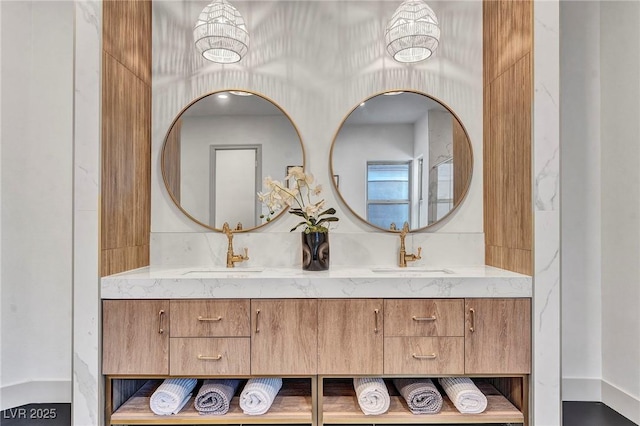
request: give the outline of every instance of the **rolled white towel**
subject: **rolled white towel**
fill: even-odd
[[[406,401],[410,411],[414,414],[436,414],[440,412],[443,404],[443,399],[440,393],[431,379],[402,379],[398,378],[393,381],[395,386]]]
[[[386,413],[388,411],[390,404],[390,398],[388,390],[382,378],[370,377],[356,377],[353,381],[356,394],[359,405],[362,411],[366,415],[378,415]]]
[[[244,413],[248,415],[260,415],[264,414],[269,410],[282,386],[282,378],[250,378],[240,395],[240,406]]]
[[[439,382],[448,396],[455,406],[461,413],[472,414],[478,414],[484,412],[487,406],[487,398],[477,387],[470,378],[464,377],[449,377],[445,378],[440,378]]]
[[[200,414],[223,415],[227,413],[229,409],[231,401],[241,380],[235,379],[215,379],[204,381],[196,396],[194,404],[195,408]]]
[[[197,383],[197,379],[187,378],[165,379],[163,382],[150,397],[150,407],[153,412],[158,415],[167,415],[176,414],[188,403],[192,391]]]

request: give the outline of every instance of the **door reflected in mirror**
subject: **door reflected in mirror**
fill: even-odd
[[[270,176],[281,181],[286,176],[287,168],[290,164],[304,165],[304,152],[299,132],[287,114],[277,105],[270,100],[258,94],[244,91],[225,91],[208,94],[189,104],[176,118],[166,136],[162,152],[161,164],[162,174],[168,193],[181,211],[192,220],[209,229],[221,231],[224,223],[228,222],[232,228],[245,231],[266,225],[267,221],[260,217],[266,213],[256,194],[261,189],[263,176]]]
[[[385,230],[400,230],[406,221],[412,231],[427,228],[449,216],[462,201],[467,193],[472,173],[472,148],[465,129],[455,114],[439,101],[425,94],[409,91],[401,91],[377,95],[365,100],[352,110],[341,125],[333,141],[330,158],[331,175],[339,176],[339,185],[334,179],[334,186],[343,202],[360,219],[377,228]]]

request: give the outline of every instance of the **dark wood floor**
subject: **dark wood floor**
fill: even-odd
[[[602,403],[596,402],[563,402],[563,426],[639,426]]]

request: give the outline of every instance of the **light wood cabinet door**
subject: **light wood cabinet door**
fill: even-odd
[[[530,299],[465,299],[465,374],[529,374],[531,370],[531,306]]]
[[[385,299],[384,304],[384,337],[397,336],[464,336],[464,299]]]
[[[103,300],[103,374],[108,375],[123,374],[146,375],[165,375],[169,373],[169,300]]]
[[[318,301],[318,366],[319,374],[383,374],[383,299],[324,299]]]
[[[249,299],[217,300],[207,299],[203,300],[171,300],[170,304],[171,314],[171,337],[209,337],[238,336],[249,337],[250,333],[249,314]]]
[[[301,375],[316,374],[317,370],[317,299],[295,299],[275,300],[251,300],[251,375]]]

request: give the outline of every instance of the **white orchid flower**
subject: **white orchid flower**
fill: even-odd
[[[288,180],[292,178],[296,180],[303,180],[305,176],[303,169],[303,168],[299,166],[295,166],[295,167],[290,168],[287,177],[286,175],[286,180]]]
[[[312,196],[319,196],[322,192],[323,186],[319,184],[311,187],[315,180],[313,174],[305,173],[302,167],[297,166],[290,168],[285,180],[291,187],[285,187],[282,182],[273,179],[269,176],[265,177],[263,184],[269,191],[257,193],[259,200],[269,208],[269,215],[265,215],[267,221],[279,210],[290,207],[290,213],[302,217],[304,221],[295,226],[292,231],[301,226],[305,226],[305,232],[328,232],[325,223],[338,221],[337,217],[322,217],[322,216],[335,214],[335,209],[325,209],[325,200],[312,202]]]
[[[311,204],[313,205],[308,205],[304,207],[303,211],[310,217],[314,217],[318,212],[318,206]]]

